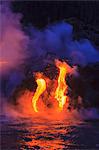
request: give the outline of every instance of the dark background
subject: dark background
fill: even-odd
[[[35,26],[40,28],[45,26],[49,23],[50,23],[61,20],[67,20],[71,18],[77,18],[75,19],[80,20],[85,23],[83,24],[88,24],[93,26],[97,28],[98,28],[99,24],[99,2],[97,1],[15,1],[17,2],[12,2],[12,7],[15,12],[21,12],[23,15],[22,23],[25,25],[29,23],[31,23]]]

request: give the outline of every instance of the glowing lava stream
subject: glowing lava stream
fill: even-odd
[[[62,110],[64,105],[66,101],[67,96],[65,94],[67,87],[65,79],[67,71],[66,67],[66,63],[64,62],[62,62],[58,60],[56,60],[56,65],[59,69],[60,70],[58,80],[58,84],[57,88],[55,92],[55,97],[58,101],[59,102],[59,106],[60,110]]]
[[[42,93],[45,91],[46,87],[46,83],[44,79],[41,78],[36,80],[38,86],[34,95],[32,99],[32,104],[35,112],[38,112],[37,105],[37,101]]]

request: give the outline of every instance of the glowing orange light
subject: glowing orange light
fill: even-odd
[[[37,106],[37,102],[41,94],[45,91],[46,87],[46,83],[44,79],[41,78],[36,80],[38,86],[34,95],[32,99],[32,104],[35,112],[38,112]]]
[[[56,91],[55,92],[55,97],[58,101],[59,102],[59,106],[60,110],[62,110],[64,105],[66,101],[67,95],[66,97],[65,93],[67,89],[67,87],[65,79],[67,71],[66,67],[66,63],[64,62],[62,62],[58,60],[55,61],[57,68],[58,66],[60,73],[59,71],[58,84]]]
[[[0,66],[5,65],[9,63],[6,61],[0,61],[0,65],[2,65]]]
[[[65,80],[66,76],[67,73],[71,73],[72,72],[72,68],[65,62],[62,62],[58,60],[55,60],[55,64],[58,69],[59,69],[59,73],[57,81],[56,79],[53,80],[53,84],[52,85],[52,81],[41,73],[39,72],[38,72],[34,75],[36,75],[37,88],[32,99],[32,105],[35,112],[38,112],[37,106],[37,102],[40,98],[40,94],[41,96],[42,94],[46,89],[46,91],[43,96],[43,100],[39,101],[38,106],[41,106],[40,103],[44,102],[46,106],[51,106],[55,108],[56,110],[57,108],[57,103],[56,103],[58,100],[58,106],[59,110],[63,111],[64,104],[67,108],[69,100],[68,96],[66,96],[67,91],[68,87],[68,85],[67,85]],[[53,105],[46,105],[46,99],[48,103],[49,104],[53,103]],[[47,86],[47,90],[46,88]]]

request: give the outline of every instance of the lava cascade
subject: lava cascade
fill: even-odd
[[[65,62],[59,61],[60,60],[55,60],[55,64],[58,69],[59,70],[57,79],[55,80],[53,80],[53,81],[54,88],[52,88],[53,86],[51,87],[51,84],[47,84],[47,77],[46,79],[42,73],[38,73],[39,75],[40,76],[36,76],[37,87],[36,91],[33,96],[32,101],[32,105],[35,112],[38,112],[38,108],[37,107],[39,98],[41,99],[39,100],[43,100],[40,98],[42,95],[43,94],[47,93],[45,92],[49,87],[46,87],[50,85],[50,89],[51,89],[50,92],[52,93],[49,93],[50,97],[50,99],[53,99],[54,96],[54,98],[58,103],[58,107],[57,109],[61,111],[62,111],[65,104],[68,103],[68,96],[66,95],[68,90],[68,87],[66,83],[66,79],[65,81],[67,73],[69,73],[72,68]],[[51,79],[50,82],[52,82]],[[44,96],[43,97],[44,99]],[[54,104],[54,101],[53,102]]]

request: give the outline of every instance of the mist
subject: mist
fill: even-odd
[[[74,64],[84,66],[90,63],[94,63],[99,61],[99,53],[98,49],[95,49],[92,43],[87,39],[80,39],[79,41],[73,38],[73,27],[71,24],[62,21],[60,22],[51,24],[53,25],[48,25],[45,29],[41,30],[35,29],[35,28],[31,26],[28,31],[29,31],[30,39],[30,51],[29,51],[33,57],[39,57],[45,55],[47,51],[48,52],[54,53],[56,54],[58,58],[64,58],[70,61],[73,66]]]
[[[23,14],[19,14],[12,12],[10,3],[2,3],[0,9],[1,17],[0,30],[1,28],[0,47],[0,73],[2,85],[5,84],[5,86],[0,88],[1,91],[3,96],[1,97],[4,104],[8,101],[8,99],[15,89],[25,78],[24,72],[22,67],[21,69],[22,64],[29,65],[28,59],[29,59],[31,63],[33,59],[36,63],[36,61],[41,60],[45,58],[47,53],[53,53],[55,54],[57,58],[62,59],[69,61],[72,66],[76,65],[85,66],[90,63],[92,63],[99,62],[99,52],[88,39],[82,39],[78,40],[74,39],[73,30],[73,26],[70,24],[63,21],[58,22],[56,23],[50,24],[43,29],[39,29],[31,25],[31,26],[26,27],[26,30],[22,28],[22,24],[20,22]],[[8,106],[8,111],[10,107],[12,111],[13,106]],[[96,112],[95,115],[92,116],[96,116]],[[35,63],[34,64],[31,65],[35,65]]]
[[[4,3],[0,4],[0,12],[1,16],[0,27],[1,31],[0,38],[0,59],[1,73],[7,72],[8,71],[13,68],[15,69],[16,67],[22,63],[26,56],[25,57],[24,53],[27,47],[28,40],[28,36],[23,32],[22,27],[20,21],[22,16],[20,15],[22,14],[16,14],[11,11],[10,6],[11,8],[10,3]]]

